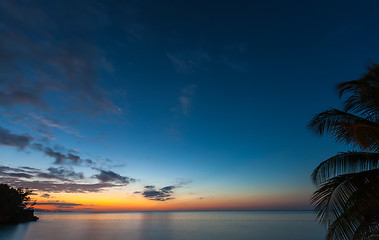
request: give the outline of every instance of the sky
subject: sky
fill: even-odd
[[[339,83],[359,78],[371,63],[379,63],[378,1],[195,1],[19,1],[5,0],[0,3],[0,183],[32,189],[37,209],[65,211],[143,211],[166,210],[287,210],[311,209],[310,196],[315,189],[310,178],[313,169],[322,161],[341,151],[351,151],[352,147],[336,143],[329,136],[319,137],[306,127],[313,115],[332,107],[338,108],[342,105],[334,87]]]

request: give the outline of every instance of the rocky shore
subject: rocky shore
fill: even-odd
[[[20,208],[12,214],[10,215],[0,215],[0,224],[13,224],[20,223],[24,222],[37,221],[39,218],[34,215],[34,210],[32,209],[26,209]]]

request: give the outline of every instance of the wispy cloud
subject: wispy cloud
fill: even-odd
[[[49,194],[43,194],[41,195],[40,196],[40,197],[45,198],[50,198],[51,195]]]
[[[193,98],[194,95],[197,88],[198,87],[194,84],[193,84],[185,86],[181,90],[180,95],[178,99],[178,103],[176,107],[174,108],[172,108],[172,110],[185,116],[189,115],[189,110],[190,110]]]
[[[96,114],[105,113],[119,113],[118,108],[110,98],[110,94],[99,85],[100,77],[99,72],[107,73],[111,68],[111,63],[106,58],[104,53],[91,38],[83,37],[93,31],[102,29],[107,23],[109,15],[104,11],[105,6],[99,3],[77,2],[74,7],[68,5],[64,2],[44,3],[42,8],[35,4],[31,4],[5,0],[0,2],[0,12],[4,25],[0,30],[1,37],[0,42],[0,69],[2,73],[2,80],[0,84],[0,105],[7,107],[18,105],[31,105],[46,111],[56,110],[44,100],[44,96],[52,92],[59,92],[66,95],[65,102],[70,102],[69,108],[78,110],[82,113]],[[70,17],[60,16],[66,21],[57,21],[54,13],[48,8],[66,8],[70,7]],[[65,29],[74,26],[78,29],[78,34],[66,34]]]
[[[56,208],[61,209],[72,208],[78,206],[83,206],[83,204],[82,204],[67,202],[57,200],[55,201],[41,202],[37,202],[36,205],[43,206],[54,206]],[[46,195],[50,195],[48,194],[43,194]]]
[[[250,69],[249,63],[246,61],[246,57],[249,49],[247,44],[245,43],[233,43],[235,44],[230,44],[225,46],[222,52],[218,58],[223,65],[232,70],[239,73],[245,73],[249,71]]]
[[[238,60],[234,58],[224,56],[224,57],[221,58],[222,63],[233,70],[240,73],[244,73],[249,71],[249,67],[247,63],[240,60]]]
[[[33,119],[35,121],[35,125],[39,126],[43,131],[50,130],[48,129],[54,128],[58,129],[68,134],[74,135],[78,137],[82,137],[82,136],[79,131],[80,130],[74,129],[65,125],[60,121],[52,118],[50,117],[46,117],[39,115],[38,115],[35,113],[30,113],[30,115]],[[28,119],[26,116],[25,119]]]
[[[206,64],[211,61],[211,59],[209,55],[204,51],[200,50],[192,50],[190,51],[184,51],[172,53],[167,52],[165,53],[168,58],[170,61],[174,69],[178,72],[184,74],[192,73],[199,70],[203,70],[206,69],[205,64]]]

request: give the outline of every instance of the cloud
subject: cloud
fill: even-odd
[[[43,194],[41,195],[40,196],[40,197],[45,198],[50,198],[51,195],[49,194]]]
[[[0,106],[11,106],[21,104],[29,105],[33,105],[38,107],[42,109],[47,109],[47,105],[40,100],[37,96],[31,93],[26,92],[20,89],[16,89],[18,90],[10,91],[6,92],[0,91]]]
[[[4,166],[0,166],[0,177],[13,177],[31,179],[39,179],[58,180],[63,181],[72,182],[73,180],[84,179],[84,174],[81,172],[75,172],[73,169],[60,167],[61,168],[55,168],[51,167],[46,170],[38,169],[34,168],[22,167],[16,168]]]
[[[65,155],[59,152],[53,151],[50,147],[49,149],[48,147],[44,149],[44,153],[48,156],[53,157],[51,158],[55,158],[55,163],[58,164],[63,164],[66,159],[68,159]]]
[[[233,70],[240,73],[245,73],[249,71],[249,67],[247,63],[242,61],[238,60],[228,57],[223,57],[221,60],[223,64],[227,66]]]
[[[61,153],[66,149],[62,148],[54,148],[59,150],[54,150],[50,147],[46,147],[39,143],[34,143],[31,145],[32,149],[43,152],[46,155],[55,159],[55,164],[62,165],[79,165],[84,164],[89,165],[94,163],[94,161],[90,159],[83,159],[78,155],[71,153]]]
[[[11,147],[15,147],[23,151],[26,147],[30,147],[30,149],[42,152],[47,156],[51,157],[51,158],[55,159],[55,164],[62,165],[81,165],[95,167],[96,164],[105,165],[111,161],[108,159],[104,160],[100,160],[84,159],[80,156],[76,154],[78,152],[70,150],[68,152],[65,148],[58,145],[55,145],[54,149],[50,147],[47,147],[40,143],[30,143],[36,139],[26,134],[22,135],[14,134],[7,129],[0,127],[0,145],[8,146]]]
[[[198,87],[194,84],[190,84],[192,85],[188,85],[182,88],[180,94],[178,101],[178,105],[174,108],[172,108],[173,111],[181,113],[181,114],[186,116],[190,113],[189,112],[192,102],[193,97],[197,88]]]
[[[76,172],[71,169],[63,168],[64,167],[56,168],[51,167],[47,169],[48,171],[48,173],[42,172],[37,175],[39,177],[50,179],[69,180],[73,180],[84,179],[84,174],[81,172]]]
[[[142,196],[150,200],[157,201],[166,201],[174,199],[176,199],[172,197],[173,193],[173,189],[178,188],[175,186],[168,186],[161,188],[157,190],[154,185],[149,185],[144,187],[144,191],[142,192]]]
[[[54,202],[37,202],[36,205],[42,205],[55,206],[57,208],[72,208],[76,206],[83,206],[83,204],[74,203],[70,203],[64,202],[56,201]],[[46,195],[50,195],[48,194],[43,194]]]
[[[40,143],[30,143],[36,139],[26,134],[22,135],[14,134],[7,129],[0,127],[0,145],[11,147],[15,147],[23,151],[26,147],[30,147],[30,149],[42,152],[47,156],[55,159],[55,164],[64,165],[85,165],[93,167],[97,164],[105,165],[111,161],[109,159],[103,160],[82,159],[79,155],[75,154],[77,151],[67,150],[63,147],[56,145],[55,144],[54,151],[51,147],[47,147]],[[67,152],[69,153],[64,153],[63,151]]]
[[[54,151],[52,148],[43,146],[41,143],[30,143],[35,139],[27,134],[20,135],[12,133],[7,129],[0,127],[0,145],[18,148],[22,150],[29,146],[31,147],[31,149],[43,152],[48,156],[54,158],[56,164],[73,164],[78,165],[82,163],[90,164],[94,162],[89,159],[84,160],[79,156],[72,153],[65,154],[58,151]]]
[[[2,73],[2,78],[0,82],[0,106],[12,107],[18,105],[31,105],[46,111],[55,111],[43,97],[52,92],[57,92],[66,95],[64,102],[70,102],[69,106],[64,107],[91,114],[112,113],[119,114],[118,108],[110,98],[110,94],[101,87],[99,82],[104,74],[109,74],[112,64],[106,57],[105,53],[91,36],[92,33],[100,31],[106,26],[110,16],[107,12],[106,5],[100,3],[76,2],[74,6],[63,1],[46,3],[37,1],[32,3],[11,1],[0,1],[0,13],[3,25],[0,29],[0,69]],[[58,14],[50,9],[67,9]],[[77,34],[71,34],[73,30]]]
[[[29,188],[31,190],[46,192],[51,192],[60,193],[58,192],[75,193],[99,192],[109,188],[120,187],[127,185],[127,184],[136,181],[132,178],[120,176],[119,174],[109,171],[103,171],[107,174],[103,175],[105,182],[101,181],[97,183],[93,183],[89,178],[85,178],[84,174],[80,172],[76,172],[70,168],[55,168],[51,167],[46,170],[38,169],[37,168],[21,167],[17,168],[5,166],[0,166],[0,182],[8,184],[15,187]]]
[[[123,184],[127,184],[126,185],[132,182],[135,182],[135,179],[127,177],[122,176],[112,171],[99,170],[100,172],[101,173],[93,176],[102,182],[114,182]]]
[[[8,118],[9,122],[13,124],[20,124],[24,127],[28,128],[32,131],[48,139],[53,140],[55,139],[54,132],[55,129],[59,130],[67,134],[74,135],[74,136],[82,138],[80,131],[74,128],[68,126],[61,121],[54,118],[43,116],[43,113],[39,112],[38,115],[36,112],[23,110],[21,112],[14,109],[8,109],[3,112],[4,118]]]
[[[176,180],[177,184],[176,182],[175,186],[181,186],[186,185],[192,183],[192,179],[184,178],[177,178]]]
[[[57,120],[50,117],[46,117],[39,115],[35,113],[29,113],[32,118],[32,119],[29,123],[37,126],[36,128],[37,132],[51,139],[55,139],[54,138],[51,133],[51,129],[54,128],[58,129],[68,134],[74,135],[78,137],[82,137],[82,136],[78,130],[67,126],[63,124],[62,123],[62,122]],[[26,119],[31,119],[31,118],[26,117]]]
[[[35,180],[29,181],[23,180],[16,178],[4,178],[0,177],[0,181],[15,187],[21,187],[36,191],[48,192],[61,193],[59,192],[74,193],[100,192],[104,190],[115,187],[120,187],[121,185],[114,184],[110,183],[81,183],[67,182],[61,183],[54,181],[45,181]]]
[[[23,149],[27,146],[31,144],[30,143],[33,139],[33,138],[26,134],[22,135],[19,135],[11,133],[8,129],[3,129],[5,128],[0,127],[0,145],[2,145],[19,148],[19,149]]]
[[[134,194],[140,194],[144,197],[150,200],[157,201],[166,201],[171,200],[176,198],[173,197],[174,191],[174,189],[176,189],[188,184],[192,182],[192,180],[190,179],[177,178],[176,181],[177,182],[175,185],[171,185],[163,187],[159,189],[158,189],[153,185],[145,185],[143,191],[135,191]]]
[[[209,55],[205,52],[201,50],[193,50],[185,52],[170,53],[166,52],[166,55],[170,61],[174,69],[178,72],[184,74],[192,73],[198,70],[206,69],[205,68],[205,64],[209,62],[210,62],[211,59]]]

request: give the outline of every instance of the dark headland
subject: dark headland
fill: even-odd
[[[39,219],[34,214],[34,210],[32,207],[35,203],[30,203],[30,199],[29,194],[30,196],[31,191],[20,188],[15,189],[5,184],[0,184],[0,224],[13,224],[32,221],[36,221]]]

